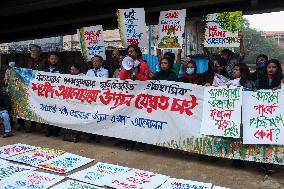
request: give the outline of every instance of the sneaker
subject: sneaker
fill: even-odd
[[[8,133],[4,133],[3,138],[7,138],[8,137],[14,136],[15,135],[11,132],[6,132]]]

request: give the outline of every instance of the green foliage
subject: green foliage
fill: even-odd
[[[284,58],[284,49],[280,46],[278,44],[276,40],[277,39],[270,38],[266,38],[262,36],[261,37],[261,32],[256,30],[257,29],[250,28],[249,24],[247,20],[245,20],[243,25],[244,41],[244,46],[246,50],[246,55],[245,62],[250,64],[254,64],[255,62],[256,57],[260,54],[264,54],[268,56],[269,58],[282,59]]]
[[[242,11],[237,11],[235,12],[227,12],[219,13],[217,19],[219,23],[222,28],[231,32],[234,33],[240,30],[243,23]]]

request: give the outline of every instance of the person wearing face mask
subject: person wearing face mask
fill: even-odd
[[[198,83],[197,67],[195,61],[194,62],[191,58],[187,63],[184,68],[185,72],[184,77],[180,78],[180,81],[186,83],[198,84],[199,82]]]
[[[250,80],[254,81],[255,82],[264,74],[266,70],[265,71],[265,67],[268,61],[268,56],[267,56],[264,54],[259,54],[256,59],[256,70],[255,72],[251,74]]]

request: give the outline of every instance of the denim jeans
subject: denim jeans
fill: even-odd
[[[6,133],[11,132],[11,128],[9,114],[7,110],[2,110],[4,111],[0,111],[0,119],[2,119],[4,126],[4,132]]]

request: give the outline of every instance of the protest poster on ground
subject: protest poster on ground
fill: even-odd
[[[167,176],[155,173],[137,169],[132,169],[122,174],[118,173],[113,175],[106,185],[107,186],[112,187],[118,189],[124,189],[132,187],[133,188],[145,188],[154,189],[160,186],[168,179],[169,179],[169,176]]]
[[[0,185],[4,184],[3,183],[13,179],[29,172],[36,170],[37,169],[32,167],[21,165],[11,163],[8,163],[0,165]]]
[[[46,189],[50,187],[64,179],[64,177],[47,173],[40,172],[36,171],[33,171],[22,175],[18,177],[15,177],[7,182],[3,183],[1,186],[1,188],[10,189],[26,189],[35,188]]]
[[[103,189],[103,188],[96,186],[92,185],[77,181],[73,180],[69,180],[65,181],[55,186],[49,189]]]
[[[145,12],[144,8],[131,8],[129,9],[118,9],[117,11],[118,25],[123,46],[126,47],[131,44],[134,44],[139,46],[140,47],[147,47],[146,29],[145,16]]]
[[[185,25],[186,9],[181,9],[183,10],[176,10],[162,11],[160,12],[159,23],[159,33],[158,44],[158,48],[163,49],[182,49],[183,43],[183,37]]]
[[[240,38],[238,37],[238,33],[241,29],[243,20],[242,13],[241,11],[237,11],[235,12],[228,12],[209,14],[206,17],[206,22],[205,35],[204,46],[207,47],[239,47],[240,45]]]
[[[64,153],[64,154],[49,160],[41,163],[36,166],[43,169],[45,169],[63,174],[73,170],[89,163],[93,161],[93,159],[88,158],[73,154],[69,153]]]
[[[282,90],[260,90],[256,92],[248,91],[244,93],[243,100],[243,104],[246,104],[243,107],[243,144],[268,144],[283,145],[284,143],[284,96],[283,88]]]
[[[105,61],[106,60],[105,47],[102,25],[95,25],[97,26],[84,27],[77,30],[77,31],[79,38],[81,48],[81,52],[83,57],[86,62],[89,61],[91,61],[91,59],[94,55],[98,55],[102,57]]]
[[[214,185],[212,189],[231,189],[229,188],[217,186]]]
[[[197,181],[186,180],[180,179],[170,178],[158,189],[188,189],[192,188],[197,189],[210,189],[212,188],[212,184],[210,183],[197,182]]]
[[[127,171],[131,169],[126,167],[111,164],[99,162],[94,166],[93,166],[81,171],[79,171],[68,176],[70,178],[81,181],[87,183],[99,186],[103,186],[107,184],[112,175],[113,175],[116,173],[122,173]]]
[[[237,87],[232,86],[228,87],[206,87],[204,93],[203,114],[201,126],[201,134],[217,136],[229,137],[238,138],[240,137],[241,114],[242,96],[242,87]]]
[[[7,158],[11,156],[23,153],[29,151],[37,149],[37,147],[32,146],[24,144],[19,143],[17,144],[13,144],[0,147],[0,158],[6,159]]]
[[[7,163],[8,163],[8,161],[1,159],[0,160],[0,165]]]
[[[12,156],[7,159],[14,161],[23,163],[34,166],[40,163],[54,158],[61,155],[66,152],[59,150],[58,150],[50,148],[38,148],[38,149],[13,156]]]

